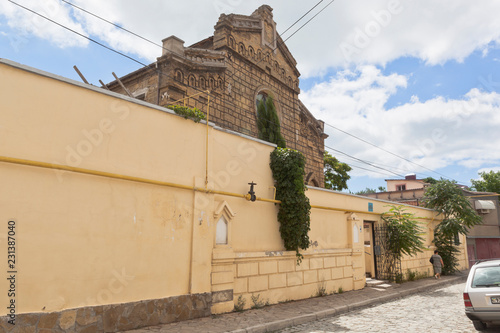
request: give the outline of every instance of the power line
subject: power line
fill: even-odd
[[[372,143],[357,136],[342,130],[336,127],[325,122],[326,125],[341,132],[357,139],[363,142],[383,151],[401,159],[425,169],[442,176],[448,179],[452,179],[450,178],[445,175],[414,162],[404,157],[387,150]]]
[[[283,41],[283,43],[285,42],[292,37],[306,25],[322,12],[336,0],[331,0],[330,2],[317,13],[300,27],[293,33]]]
[[[378,169],[383,170],[392,174],[396,175],[396,176],[404,178],[404,176],[396,173],[390,170],[374,165],[368,162],[353,156],[336,149],[330,147],[326,145],[325,144],[325,148],[327,148],[331,150],[352,158],[365,164],[370,165],[370,166]]]
[[[321,3],[325,0],[321,0],[314,6],[298,19],[284,31],[280,34],[283,35],[300,21],[306,16],[313,10]]]
[[[63,2],[88,14],[106,22],[106,23],[110,24],[135,36],[154,45],[163,48],[161,49],[165,49],[163,46],[157,43],[146,38],[131,31],[112,22],[87,10],[74,4],[70,2],[65,0],[60,0]]]
[[[272,48],[272,53],[276,50],[294,35],[299,31],[313,19],[317,16],[335,1],[336,0],[332,0],[324,7],[310,19],[305,23],[301,26],[288,37],[284,40],[283,40],[275,46],[277,47]],[[283,34],[287,31],[293,26],[301,20],[320,4],[320,3],[324,1],[325,0],[320,0],[319,2],[297,20],[288,28],[287,28]],[[259,64],[262,61],[267,57],[263,56],[260,60],[255,63],[255,65]],[[232,79],[236,73],[232,73],[228,78],[228,79]],[[273,44],[277,41],[277,37],[273,39]],[[246,69],[244,70],[248,73]]]
[[[78,32],[51,19],[41,14],[22,5],[11,0],[7,0],[10,2],[24,9],[45,19],[63,28],[80,36],[101,46],[109,50],[125,57],[145,67],[149,66],[125,54],[105,45],[93,39]]]
[[[163,45],[158,44],[153,41],[120,26],[102,17],[72,3],[65,0],[61,0],[71,6],[80,10],[101,20],[133,35],[154,45],[159,47],[184,59],[189,60],[182,55],[176,53],[163,47]],[[284,31],[283,34],[284,34],[306,16],[320,4],[325,0],[321,0],[309,10]],[[335,0],[333,0],[312,18],[292,34],[292,36],[301,29]],[[235,73],[229,75],[231,76],[225,78],[226,82],[234,77]],[[283,44],[284,44],[284,40],[272,50],[273,51],[275,50]],[[230,104],[234,107],[237,108],[235,104],[225,99],[224,102],[228,102]],[[196,87],[191,86],[192,88],[201,92],[201,90]],[[243,68],[239,68],[244,70],[245,72],[249,73],[249,71]],[[256,64],[265,59],[263,58],[256,63]],[[291,36],[286,39],[288,40]],[[223,99],[220,98],[221,102]],[[276,40],[275,38],[273,44]]]
[[[90,37],[84,35],[39,13],[11,0],[7,0],[10,2],[61,27],[103,47],[109,50],[127,58],[151,70],[154,70],[150,66],[123,53],[105,45]],[[382,150],[394,156],[399,158],[447,178],[450,178],[445,175],[428,168],[389,151],[347,132],[327,123],[324,123],[328,126],[355,138],[378,149]],[[154,42],[135,33],[116,24],[69,2],[65,0],[62,1],[86,13],[102,20],[137,37],[164,49],[164,47]],[[332,0],[312,17],[289,36],[275,47],[273,51],[282,45],[310,22],[335,1],[336,0]],[[325,145],[325,147],[371,166],[391,173],[400,177],[405,177],[401,175],[389,170],[363,160],[357,158],[340,151],[332,148]],[[325,0],[321,0],[307,12],[303,15],[282,33],[284,34],[295,25]],[[168,75],[156,69],[157,73],[168,76]],[[203,91],[195,87],[191,86],[194,90]],[[234,106],[236,105],[224,99],[224,102],[228,102]],[[227,79],[230,79],[236,74],[234,73]],[[186,59],[184,56],[176,54],[179,56]],[[262,58],[258,63],[265,58]]]

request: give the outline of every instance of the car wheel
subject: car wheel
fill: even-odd
[[[473,321],[474,328],[478,331],[482,331],[486,329],[486,324],[480,321]]]

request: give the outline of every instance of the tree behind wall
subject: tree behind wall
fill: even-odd
[[[457,256],[459,252],[456,241],[459,234],[466,235],[469,229],[478,224],[482,223],[482,219],[473,208],[471,203],[454,181],[442,179],[427,188],[423,200],[426,207],[436,210],[443,216],[443,220],[438,224],[434,231],[434,239],[433,241],[444,261],[443,274],[449,274],[458,270],[458,260]]]
[[[481,179],[477,180],[471,179],[472,186],[474,190],[482,192],[491,192],[500,193],[500,171],[495,172],[491,171],[489,172],[480,172]]]
[[[331,155],[326,151],[324,153],[324,168],[325,184],[325,188],[340,191],[348,188],[347,181],[351,178],[347,173],[353,169],[347,164],[340,162],[337,158]]]
[[[278,147],[282,148],[286,148],[286,143],[280,131],[280,122],[276,110],[272,96],[267,96],[267,98],[263,99],[258,103],[257,112],[257,125],[259,133],[259,138],[266,141],[277,144]]]

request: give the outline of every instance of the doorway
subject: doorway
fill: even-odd
[[[365,266],[365,271],[366,277],[375,278],[376,274],[375,258],[374,253],[374,236],[373,231],[374,221],[363,221],[364,248]]]

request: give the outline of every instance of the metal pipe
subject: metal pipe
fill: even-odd
[[[206,170],[205,189],[209,188],[208,187],[208,161],[209,141],[209,121],[210,101],[210,92],[211,91],[207,90],[207,110],[206,129]]]
[[[155,185],[164,186],[182,189],[196,191],[204,193],[222,195],[246,199],[248,195],[217,190],[213,190],[168,182],[154,180],[143,178],[112,173],[75,167],[43,162],[29,160],[2,156],[0,156],[0,162],[37,167],[60,170],[109,178],[143,183]],[[336,211],[350,213],[354,213],[376,215],[383,215],[379,213],[347,209],[316,205],[311,205],[311,208]],[[256,201],[268,202],[278,204],[282,201],[257,197]],[[421,219],[434,220],[434,217],[430,218],[424,217],[415,217],[415,219]]]

